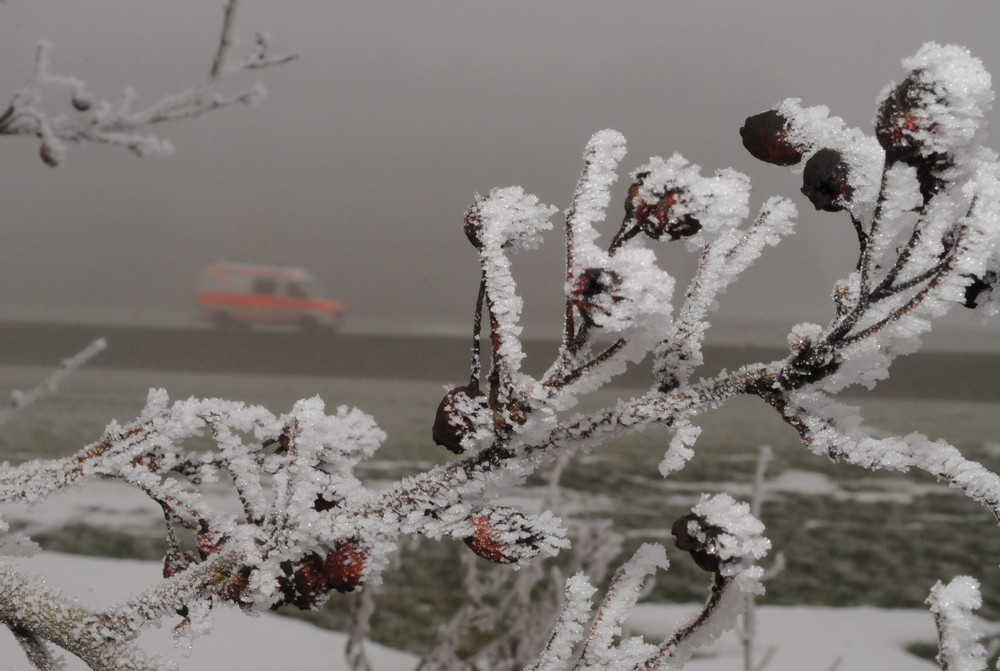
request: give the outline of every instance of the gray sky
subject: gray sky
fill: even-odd
[[[788,170],[758,163],[744,152],[737,132],[744,118],[790,96],[828,106],[849,123],[869,130],[876,96],[885,83],[902,78],[901,60],[928,40],[966,45],[1000,78],[999,0],[893,0],[712,2],[552,0],[478,2],[471,0],[245,0],[238,29],[248,43],[259,28],[271,32],[276,51],[300,53],[298,62],[257,75],[271,94],[260,107],[235,109],[156,129],[178,147],[175,157],[140,160],[121,148],[72,146],[67,164],[54,170],[42,165],[35,140],[3,138],[0,275],[5,291],[0,318],[27,315],[189,321],[197,269],[211,259],[295,264],[308,268],[351,309],[351,329],[467,331],[479,276],[474,253],[461,231],[461,216],[477,192],[517,184],[563,210],[577,179],[583,147],[593,132],[610,126],[630,141],[624,170],[678,150],[709,173],[729,165],[752,176],[754,209],[776,192],[794,198],[800,210],[798,232],[778,250],[770,250],[721,301],[721,320],[771,322],[775,345],[789,326],[804,319],[825,323],[832,314],[828,291],[854,264],[856,240],[847,217],[813,212]],[[215,46],[223,3],[203,0],[9,0],[0,11],[0,105],[30,76],[36,41],[53,41],[53,71],[80,77],[102,96],[114,97],[129,83],[147,103],[205,77]],[[562,250],[558,226],[542,250],[517,256],[529,336],[557,336],[561,323]],[[690,255],[670,248],[662,255],[684,288],[692,265]],[[608,236],[620,220],[627,177],[616,190]],[[996,108],[989,122],[997,138],[1000,119]],[[992,324],[987,346],[998,341],[1000,328]],[[962,329],[974,324],[965,314],[955,314]]]

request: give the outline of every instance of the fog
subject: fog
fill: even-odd
[[[346,328],[354,331],[463,332],[470,326],[478,276],[475,254],[461,230],[461,216],[477,192],[517,184],[563,210],[578,178],[582,150],[592,132],[609,127],[622,131],[629,143],[625,173],[655,156],[679,152],[709,173],[729,165],[752,176],[754,210],[773,193],[793,197],[801,212],[796,235],[764,256],[720,301],[721,339],[763,338],[779,345],[788,326],[806,320],[824,323],[831,317],[830,286],[853,268],[857,240],[847,216],[813,212],[790,171],[758,163],[742,149],[738,132],[744,118],[790,96],[826,106],[849,123],[870,130],[876,94],[903,73],[899,62],[929,40],[967,45],[1000,78],[1000,4],[995,0],[893,0],[712,2],[557,0],[536,1],[406,0],[245,0],[237,31],[248,44],[257,30],[269,31],[276,51],[300,54],[290,65],[237,78],[228,91],[262,81],[270,96],[256,108],[236,108],[153,129],[177,147],[172,157],[141,159],[118,147],[71,146],[66,164],[53,170],[39,161],[37,140],[2,137],[0,282],[4,288],[0,319],[189,323],[195,318],[194,289],[199,266],[214,259],[287,264],[308,268],[351,312]],[[53,41],[53,71],[81,77],[101,96],[115,98],[130,84],[145,104],[206,78],[221,23],[222,0],[9,0],[0,6],[0,94],[7,99],[30,77],[38,39]],[[558,225],[541,250],[517,255],[528,336],[557,336],[561,327],[562,251]],[[997,322],[972,341],[963,332],[976,324],[963,308],[955,308],[953,329],[935,334],[933,346],[998,349]],[[670,248],[660,255],[684,287],[694,262],[689,254]],[[617,184],[607,235],[620,219],[627,177]],[[46,91],[49,110],[69,103],[64,91]],[[999,104],[989,116],[994,138],[1000,133]]]

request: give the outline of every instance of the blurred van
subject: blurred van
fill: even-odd
[[[336,327],[342,319],[346,309],[343,303],[324,296],[309,273],[301,268],[218,262],[207,265],[201,270],[197,296],[201,317],[221,328],[227,328],[260,324],[293,324],[304,330],[330,329]]]

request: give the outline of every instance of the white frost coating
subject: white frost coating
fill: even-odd
[[[671,190],[677,190],[680,196],[670,212],[678,218],[691,215],[701,223],[701,230],[684,240],[689,250],[696,250],[722,231],[736,226],[749,215],[750,182],[748,176],[731,169],[718,170],[713,177],[701,177],[699,166],[688,162],[682,155],[676,153],[668,159],[653,156],[649,162],[632,173],[634,179],[646,173],[636,198],[648,202],[654,202]]]
[[[982,671],[987,666],[987,651],[980,641],[981,633],[979,623],[973,612],[983,605],[978,581],[968,576],[958,576],[947,584],[935,583],[926,602],[934,615],[939,634],[939,649],[938,660],[942,667],[951,671]]]
[[[677,422],[674,428],[674,435],[671,440],[668,450],[659,465],[659,472],[663,477],[667,477],[672,473],[682,469],[695,454],[692,448],[702,431],[701,427],[695,426],[687,420]]]
[[[496,250],[503,248],[517,249],[535,249],[541,242],[541,233],[552,228],[549,218],[556,211],[555,207],[539,203],[537,197],[525,193],[521,187],[494,188],[485,198],[477,198],[475,211],[481,219],[482,227],[480,238],[485,248]]]
[[[593,135],[584,152],[584,167],[574,193],[572,205],[566,213],[568,230],[575,257],[574,275],[585,267],[602,267],[603,258],[595,253],[599,252],[596,242],[599,234],[595,226],[605,220],[606,212],[611,200],[610,188],[618,178],[617,169],[626,152],[625,138],[618,131],[607,129]]]
[[[951,486],[963,490],[968,497],[987,505],[996,516],[1000,517],[997,503],[1000,499],[1000,477],[976,462],[968,460],[954,447],[943,440],[932,441],[921,433],[912,433],[904,437],[878,439],[865,435],[857,408],[840,404],[816,392],[802,391],[789,396],[793,406],[787,413],[804,424],[808,431],[810,449],[814,452],[866,468],[905,471],[911,468],[917,468],[948,481]]]
[[[797,209],[791,201],[773,196],[763,205],[757,218],[752,225],[745,230],[733,228],[723,231],[705,247],[697,270],[688,288],[684,302],[673,325],[654,351],[654,375],[669,387],[687,382],[691,372],[703,362],[701,348],[709,323],[706,316],[717,307],[717,298],[751,265],[759,258],[765,247],[777,245],[782,238],[793,233]]]
[[[520,341],[521,327],[519,322],[523,301],[516,291],[516,283],[511,272],[507,249],[532,249],[540,244],[542,232],[551,229],[550,217],[556,211],[556,207],[540,204],[536,196],[526,194],[519,186],[492,190],[486,198],[478,198],[471,212],[481,226],[479,236],[481,243],[480,258],[489,297],[491,315],[496,320],[499,339],[498,353],[504,362],[505,370],[501,372],[506,388],[520,381],[519,369],[524,356]]]
[[[750,513],[749,503],[735,501],[729,494],[704,495],[692,511],[704,519],[707,525],[719,528],[722,532],[709,538],[697,523],[692,522],[689,530],[708,546],[710,554],[715,554],[722,560],[721,571],[724,576],[734,576],[740,591],[758,594],[763,594],[763,587],[759,581],[761,573],[760,567],[743,565],[737,560],[744,559],[756,560],[763,557],[771,547],[770,540],[763,536],[764,524]]]
[[[562,671],[569,668],[576,644],[583,638],[585,625],[589,619],[592,609],[592,599],[597,590],[587,579],[583,573],[577,573],[565,582],[565,601],[550,638],[538,657],[537,663],[527,667],[527,671]]]
[[[857,128],[849,128],[840,117],[831,116],[826,106],[802,107],[800,98],[788,98],[775,107],[788,121],[788,140],[805,148],[802,160],[791,168],[793,172],[800,173],[808,160],[816,151],[826,148],[838,150],[849,167],[848,179],[853,194],[848,209],[860,221],[869,222],[873,216],[878,195],[884,161],[884,152],[875,138],[867,135]]]
[[[938,153],[954,153],[973,142],[980,128],[981,121],[990,109],[993,98],[990,76],[979,59],[974,57],[963,47],[929,42],[924,44],[915,56],[903,59],[902,64],[919,87],[926,88],[919,97],[919,101],[912,113],[916,120],[910,128],[902,128],[903,132],[919,141],[922,155]],[[880,101],[891,93],[895,85],[891,83],[880,95]]]
[[[669,566],[663,545],[646,543],[639,548],[628,562],[619,567],[599,608],[592,628],[581,656],[581,662],[584,668],[603,669],[611,668],[620,669],[633,668],[651,655],[655,648],[638,638],[622,640],[616,647],[615,640],[621,637],[623,623],[638,599],[641,589],[647,578],[658,569],[666,570]]]

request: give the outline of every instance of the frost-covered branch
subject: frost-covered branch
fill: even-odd
[[[40,141],[40,157],[47,165],[56,166],[64,162],[69,144],[90,142],[126,147],[140,156],[165,155],[173,152],[172,143],[146,131],[148,127],[162,123],[201,116],[214,110],[260,102],[266,94],[263,85],[257,84],[238,94],[224,94],[218,90],[222,80],[240,72],[280,65],[293,60],[296,56],[276,55],[271,53],[269,36],[259,33],[253,51],[240,59],[233,59],[230,53],[235,39],[235,18],[239,0],[227,0],[219,44],[207,80],[180,92],[167,95],[143,108],[136,109],[137,92],[129,86],[117,100],[101,97],[76,76],[54,74],[51,65],[52,44],[44,41],[37,46],[34,75],[26,85],[15,91],[8,106],[0,115],[0,135],[37,137]],[[54,88],[68,93],[72,109],[56,113],[42,105],[43,89]]]
[[[939,636],[939,653],[937,659],[943,671],[979,671],[986,668],[986,650],[980,642],[981,634],[973,612],[983,605],[978,581],[967,576],[960,576],[945,584],[938,582],[932,589],[927,601],[934,616]]]
[[[60,382],[82,366],[94,356],[106,348],[107,344],[103,338],[99,338],[74,355],[63,360],[55,370],[41,382],[29,391],[15,391],[11,393],[9,403],[7,407],[0,409],[0,425],[4,424],[17,413],[23,410],[42,397],[56,393]]]

